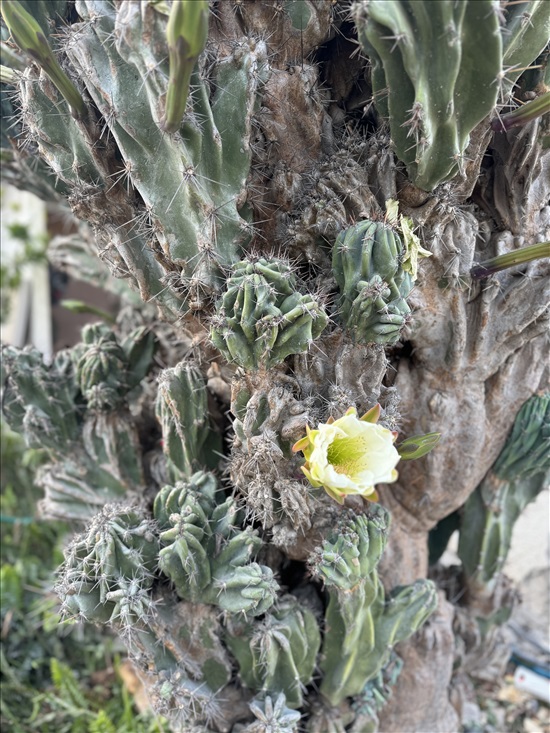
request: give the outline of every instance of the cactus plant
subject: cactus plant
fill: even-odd
[[[472,132],[476,125],[493,111],[502,92],[505,99],[522,69],[529,66],[547,44],[550,33],[550,11],[544,2],[521,3],[506,9],[502,28],[497,5],[490,0],[470,0],[457,4],[450,0],[437,3],[393,0],[365,0],[355,3],[354,14],[362,47],[373,62],[373,93],[381,115],[390,118],[392,138],[398,157],[407,164],[410,177],[420,188],[431,190],[463,168],[463,160]]]
[[[502,570],[511,545],[513,527],[520,513],[548,484],[550,464],[550,392],[540,396],[536,395],[526,402],[517,415],[511,434],[490,471],[465,504],[461,520],[460,539],[458,551],[470,584],[474,587],[491,587]]]
[[[122,292],[122,305],[112,326],[87,326],[80,343],[45,365],[36,350],[4,347],[3,408],[9,423],[49,456],[37,479],[46,492],[42,510],[89,525],[69,545],[58,588],[67,614],[106,624],[124,640],[158,711],[167,716],[174,731],[221,733],[363,733],[460,729],[449,691],[458,699],[466,671],[460,651],[472,626],[479,632],[480,593],[472,578],[480,558],[491,588],[508,541],[510,522],[541,477],[531,476],[521,490],[507,458],[490,472],[520,408],[545,382],[544,338],[547,327],[547,264],[543,258],[475,279],[474,262],[509,261],[549,240],[548,115],[505,130],[493,121],[516,103],[545,98],[549,6],[547,2],[349,0],[78,0],[2,1],[1,57],[3,174],[81,221],[51,248],[51,258],[82,277]],[[462,528],[464,569],[438,593],[427,577],[427,534],[444,519],[460,512],[469,518]],[[485,505],[487,475],[507,486],[500,517]],[[486,522],[491,531],[482,549],[465,535]],[[507,609],[495,589],[485,619],[494,620]],[[481,634],[479,652],[493,654],[488,634]],[[103,262],[91,263],[90,242]],[[416,634],[431,613],[436,621]]]
[[[412,276],[402,267],[405,251],[399,234],[385,224],[367,220],[347,229],[339,235],[334,245],[332,267],[340,292],[340,318],[358,341],[368,343],[392,344],[397,341],[410,313],[406,299],[413,286]]]
[[[276,608],[272,608],[261,622],[256,624],[237,622],[231,624],[227,638],[228,647],[238,660],[241,680],[248,688],[265,693],[276,690],[283,694],[287,705],[292,708],[302,707],[304,700],[303,689],[311,682],[321,641],[321,637],[317,620],[312,612],[305,607],[301,607],[293,597],[280,599]]]

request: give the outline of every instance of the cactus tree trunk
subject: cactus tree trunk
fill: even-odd
[[[2,110],[14,118],[2,140],[6,174],[20,186],[65,199],[113,276],[124,278],[148,305],[120,315],[117,336],[96,325],[84,333],[84,343],[42,373],[34,356],[7,349],[4,409],[13,426],[50,451],[52,462],[42,476],[47,513],[93,522],[69,549],[59,589],[67,613],[114,626],[149,676],[153,703],[171,718],[175,730],[442,733],[459,730],[466,675],[495,662],[499,626],[515,599],[497,562],[480,583],[471,529],[498,526],[508,534],[520,508],[538,492],[549,456],[541,450],[536,467],[512,475],[496,463],[521,408],[547,390],[548,259],[538,259],[478,280],[469,273],[475,264],[550,239],[550,121],[547,114],[506,130],[498,123],[513,95],[523,103],[548,92],[549,3],[488,0],[203,0],[163,2],[120,0],[44,0],[32,24],[24,12],[32,3],[4,0],[6,61],[14,70],[3,87]],[[417,460],[404,460],[349,497],[339,481],[347,463],[328,451],[333,484],[314,461],[317,425],[353,425],[372,432],[379,416],[379,436],[441,434],[440,444]],[[434,547],[447,539],[445,525],[472,516],[461,528],[465,572],[440,569]],[[548,440],[548,401],[525,409],[534,441]],[[51,252],[66,265],[84,257],[84,245],[63,240]],[[501,524],[490,521],[494,498],[520,496]],[[112,571],[113,556],[92,541],[101,535],[112,553],[129,553],[128,569]],[[55,384],[60,411],[77,415],[70,426],[50,410]],[[152,329],[160,353],[152,365],[153,340],[128,322]],[[70,464],[63,446],[80,436]],[[60,61],[53,69],[46,48]]]

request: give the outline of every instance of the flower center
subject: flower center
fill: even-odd
[[[334,468],[337,473],[352,475],[359,467],[359,465],[367,453],[369,448],[368,443],[364,436],[359,435],[353,438],[346,437],[342,438],[335,438],[328,447],[327,452],[327,460]]]

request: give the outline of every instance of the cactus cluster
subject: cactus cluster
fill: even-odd
[[[22,351],[6,346],[2,352],[2,365],[5,379],[3,411],[12,428],[24,434],[28,445],[46,449],[51,462],[42,467],[37,480],[44,487],[45,497],[42,508],[47,515],[61,518],[87,520],[102,506],[111,501],[119,501],[126,495],[139,495],[145,488],[140,442],[137,427],[130,414],[127,401],[129,393],[139,385],[149,368],[154,350],[154,335],[143,328],[139,328],[120,341],[105,325],[89,325],[83,331],[83,342],[69,350],[59,352],[51,365],[46,366],[40,353],[32,347]]]
[[[11,32],[14,40],[44,71],[43,75],[30,65],[18,77],[22,103],[23,134],[31,136],[40,153],[64,185],[74,212],[91,224],[102,242],[101,252],[114,274],[141,273],[133,279],[144,301],[154,297],[166,312],[178,316],[189,307],[202,308],[207,297],[220,288],[221,269],[237,261],[240,249],[250,238],[245,202],[244,184],[250,168],[251,152],[247,143],[258,91],[269,73],[265,43],[245,37],[222,57],[204,56],[201,73],[177,38],[180,27],[191,20],[174,18],[182,2],[175,3],[171,19],[162,3],[121,3],[116,6],[106,0],[78,0],[74,8],[82,21],[65,27],[61,46],[79,89],[63,70],[61,80],[52,77],[45,55],[54,55],[37,23],[28,21],[28,13],[20,3],[5,3],[4,19],[10,28],[30,26],[29,37]],[[172,87],[176,96],[185,94],[185,83],[173,74],[178,62],[184,65],[190,78],[190,94],[181,125],[174,121]],[[169,65],[165,59],[167,34],[175,39]],[[68,98],[72,116],[68,112],[62,126],[57,122]],[[106,216],[113,222],[108,235],[99,229]],[[186,16],[192,15],[204,3],[191,2]],[[47,8],[54,18],[57,6]]]
[[[243,261],[234,265],[227,281],[227,289],[218,305],[211,332],[212,341],[228,361],[233,362],[248,370],[267,369],[283,361],[287,356],[305,351],[308,347],[324,330],[328,321],[326,314],[311,295],[299,292],[291,267],[282,260],[260,258],[255,261]]]
[[[62,612],[72,617],[98,623],[110,623],[122,629],[125,634],[130,632],[135,623],[152,615],[153,604],[148,592],[152,586],[159,550],[154,523],[150,520],[144,519],[137,507],[109,504],[94,516],[85,533],[74,538],[65,551],[65,564],[61,572],[62,581],[59,588],[63,596]]]
[[[340,290],[339,317],[358,342],[394,345],[411,312],[406,300],[413,286],[413,279],[403,266],[405,251],[399,234],[385,223],[366,220],[343,231],[334,244],[332,265],[333,273]]]
[[[464,159],[470,136],[476,125],[493,112],[499,102],[505,102],[518,76],[538,57],[550,38],[550,8],[545,0],[507,4],[502,15],[494,0],[440,0],[436,2],[418,0],[359,0],[352,6],[359,42],[372,63],[373,98],[380,115],[389,119],[392,139],[398,158],[406,164],[410,178],[417,186],[428,191],[464,170]]]
[[[250,560],[262,546],[262,541],[250,527],[239,530],[243,517],[232,498],[216,502],[216,481],[214,477],[201,472],[192,476],[189,482],[162,488],[155,500],[154,515],[159,525],[161,550],[159,556],[159,567],[172,581],[178,596],[185,600],[214,605],[229,613],[255,616],[265,613],[274,602],[278,588],[271,569]]]
[[[152,518],[139,505],[109,504],[96,515],[84,533],[76,536],[67,548],[57,587],[66,617],[110,625],[122,636],[137,663],[148,672],[155,707],[177,723],[216,726],[244,715],[239,706],[230,714],[223,705],[235,692],[230,680],[231,658],[236,662],[240,684],[256,696],[249,708],[260,721],[279,718],[292,732],[301,715],[292,711],[306,704],[306,690],[320,670],[323,676],[319,694],[329,709],[339,705],[348,697],[353,697],[362,719],[374,720],[390,670],[394,668],[393,645],[414,633],[435,609],[435,590],[430,580],[395,589],[386,597],[376,569],[388,538],[389,513],[377,506],[367,515],[343,514],[338,530],[310,558],[311,569],[327,588],[329,599],[323,619],[318,603],[290,594],[280,596],[271,570],[251,560],[264,543],[249,527],[241,528],[244,515],[218,486],[214,475],[199,471],[186,483],[162,487],[155,500]],[[212,613],[221,610],[225,613],[215,621]],[[175,626],[167,621],[174,616],[181,622]],[[233,731],[250,730],[237,723]]]
[[[215,693],[229,682],[230,666],[225,652],[218,641],[219,629],[215,616],[207,607],[195,606],[192,613],[174,599],[168,587],[153,589],[153,583],[158,584],[159,532],[156,522],[143,517],[143,508],[121,504],[113,504],[105,507],[92,521],[87,531],[75,537],[67,549],[56,589],[62,601],[62,611],[69,619],[86,620],[109,625],[124,639],[135,661],[147,679],[152,700],[159,712],[167,714],[176,725],[191,722],[210,723],[225,716],[223,700],[216,702]],[[178,619],[182,622],[175,628],[171,625]]]

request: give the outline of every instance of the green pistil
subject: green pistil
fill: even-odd
[[[328,446],[327,455],[328,462],[336,468],[344,466],[349,467],[358,463],[368,450],[368,446],[366,440],[361,436],[353,438],[337,438]]]

